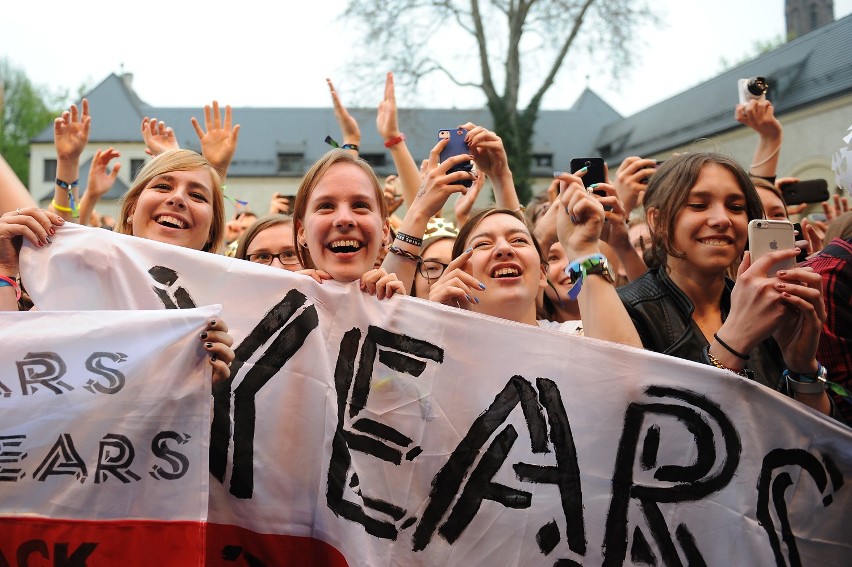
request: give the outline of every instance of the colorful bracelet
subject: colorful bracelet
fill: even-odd
[[[422,247],[423,243],[422,238],[417,238],[407,234],[400,232],[396,232],[396,238],[404,242],[418,247]]]
[[[16,293],[16,301],[21,299],[21,289],[16,280],[7,276],[0,276],[0,287],[5,287],[9,286],[14,288]]]
[[[392,244],[388,249],[389,252],[409,260],[419,263],[422,261],[422,257],[402,249]]]
[[[68,207],[65,207],[60,205],[53,199],[51,203],[51,206],[58,211],[70,213],[74,212],[72,208]]]
[[[340,148],[344,150],[355,150],[353,151],[359,152],[359,146],[355,144],[344,143]]]
[[[400,133],[398,136],[385,140],[384,145],[386,148],[390,148],[406,140],[404,133]]]
[[[55,179],[55,184],[61,188],[69,191],[73,188],[78,187],[79,183],[79,179],[76,180],[70,183],[68,183],[58,178]]]

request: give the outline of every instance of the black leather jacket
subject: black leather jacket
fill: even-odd
[[[645,349],[705,364],[711,364],[706,354],[707,341],[699,327],[692,318],[694,307],[690,300],[670,278],[663,268],[655,268],[650,270],[640,278],[617,290],[635,326]],[[784,367],[783,359],[779,347],[771,337],[760,344],[751,352],[747,367],[753,374],[753,380],[777,390]],[[730,308],[730,294],[734,281],[727,280],[721,301],[722,319],[726,318]]]

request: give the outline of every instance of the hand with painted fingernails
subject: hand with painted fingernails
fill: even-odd
[[[470,248],[450,262],[441,276],[430,286],[429,300],[458,308],[469,309],[473,305],[479,303],[478,295],[486,291],[485,285],[480,282],[464,269],[473,254],[473,248]]]
[[[218,318],[209,320],[199,336],[203,350],[207,353],[212,369],[213,385],[229,378],[231,373],[230,368],[235,358],[235,354],[232,348],[233,338],[228,332],[228,327],[223,320]]]

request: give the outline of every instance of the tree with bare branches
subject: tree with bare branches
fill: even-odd
[[[358,71],[381,70],[376,64],[382,62],[394,71],[400,83],[416,88],[420,80],[433,73],[445,74],[457,86],[481,89],[494,121],[494,130],[503,138],[521,202],[526,202],[531,196],[529,176],[534,127],[543,98],[553,84],[570,51],[588,48],[597,72],[607,69],[615,74],[631,63],[636,29],[654,19],[644,0],[350,0],[343,17],[362,26],[364,37],[364,53],[359,53]],[[582,76],[588,75],[588,70],[578,69]]]

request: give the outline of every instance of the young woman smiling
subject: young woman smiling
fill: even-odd
[[[343,150],[334,149],[330,151],[313,165],[304,177],[297,192],[294,209],[295,245],[300,264],[305,268],[313,270],[312,277],[318,281],[333,279],[340,282],[360,281],[361,289],[382,299],[397,292],[406,293],[403,285],[394,275],[374,266],[380,251],[387,241],[390,230],[386,205],[381,186],[371,167],[363,160]]]
[[[825,315],[820,277],[807,267],[780,271],[776,277],[767,277],[767,269],[776,262],[796,256],[798,249],[776,251],[752,263],[745,251],[749,220],[763,217],[761,201],[747,173],[735,161],[715,153],[680,154],[661,165],[650,181],[644,200],[654,258],[660,265],[618,291],[646,349],[727,369],[771,387],[791,392],[804,403],[827,414],[831,406],[819,380],[825,375],[815,356],[820,331]],[[726,277],[726,269],[742,257],[735,286]]]
[[[460,230],[453,249],[453,260],[436,283],[431,286],[430,299],[444,304],[525,324],[575,333],[577,323],[562,325],[536,319],[536,298],[547,284],[545,259],[542,250],[558,240],[574,269],[577,295],[585,336],[597,338],[634,346],[642,346],[639,338],[616,294],[606,260],[600,253],[598,241],[605,217],[603,205],[583,187],[581,175],[561,174],[563,188],[554,204],[548,211],[548,225],[543,231],[543,246],[531,234],[521,213],[510,209],[487,209],[473,216]]]
[[[170,150],[159,155],[143,166],[123,200],[117,232],[202,251],[215,252],[222,244],[224,232],[224,200],[220,176],[203,156],[188,150]],[[23,237],[37,246],[46,246],[64,220],[54,213],[35,208],[28,208],[9,212],[0,217],[0,275],[15,277],[18,271],[18,254],[13,239]],[[234,358],[231,337],[224,322],[218,319],[209,323],[199,337],[210,357],[215,382],[227,378],[230,374],[229,364]],[[18,310],[12,286],[3,286],[0,290],[0,310]],[[3,291],[7,287],[12,291]]]

